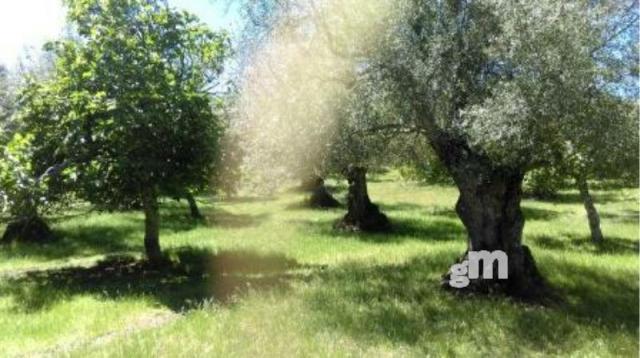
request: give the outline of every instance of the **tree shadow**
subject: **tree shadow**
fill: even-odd
[[[414,239],[428,241],[444,241],[459,240],[467,233],[460,224],[449,220],[437,219],[436,218],[427,220],[400,218],[390,218],[391,224],[391,230],[384,232],[356,232],[343,230],[335,228],[336,219],[316,220],[290,220],[292,223],[305,226],[321,235],[334,238],[351,238],[368,242],[383,243],[396,243],[410,239]]]
[[[402,202],[398,202],[400,203],[395,203],[391,204],[387,203],[380,203],[379,205],[383,212],[384,211],[412,211],[425,210],[425,206],[412,203]]]
[[[459,217],[454,208],[444,207],[439,206],[431,209],[428,213],[428,215],[437,216],[442,216],[451,219],[455,219],[459,220]]]
[[[558,238],[554,238],[545,235],[531,237],[532,241],[538,246],[545,249],[565,251],[582,251],[594,254],[625,255],[637,255],[640,248],[640,242],[636,240],[619,237],[613,237],[607,236],[603,242],[599,244],[593,243],[590,237],[581,236],[569,234],[565,239]]]
[[[612,221],[624,223],[638,223],[640,216],[640,211],[636,210],[622,210],[615,214],[605,212],[601,212],[600,215],[601,218],[604,218]]]
[[[139,216],[123,216],[118,218],[117,224],[109,225],[93,223],[89,226],[81,225],[57,227],[53,226],[53,231],[58,240],[46,244],[28,243],[13,243],[5,245],[0,245],[0,257],[6,258],[27,257],[50,260],[76,256],[89,256],[114,253],[135,252],[141,252],[143,248],[144,219]],[[206,216],[205,220],[191,218],[188,209],[185,205],[168,205],[161,208],[161,219],[160,223],[161,237],[167,232],[182,232],[192,230],[204,226],[213,226],[236,229],[254,227],[258,226],[270,216],[267,214],[252,215],[246,214],[235,214],[220,209],[202,208],[202,213]],[[66,218],[62,217],[53,221],[58,222]]]
[[[273,201],[277,198],[276,197],[270,196],[235,196],[231,197],[227,197],[220,201],[227,203],[239,204],[248,203],[261,203]]]
[[[82,217],[89,216],[92,212],[91,208],[86,210],[76,210],[61,212],[55,214],[47,217],[46,221],[53,224],[68,220],[76,219]]]
[[[207,222],[201,219],[192,217],[188,207],[181,205],[172,205],[168,206],[162,205],[160,212],[160,225],[162,230],[167,230],[173,232],[178,232],[189,231],[201,226],[205,226]],[[209,208],[200,208],[201,213],[206,216],[209,211]],[[143,225],[143,219],[140,220],[140,225]]]
[[[546,266],[554,271],[556,279],[555,285],[568,300],[560,308],[584,324],[597,323],[611,330],[625,330],[638,336],[639,299],[638,274],[634,269],[631,275],[621,275],[594,267],[576,265],[552,258]]]
[[[72,256],[87,256],[117,252],[138,251],[142,249],[142,224],[135,220],[131,220],[116,226],[104,225],[92,225],[88,227],[81,226],[70,228],[54,228],[54,233],[58,240],[46,244],[32,243],[13,243],[0,246],[0,254],[6,258],[21,257],[25,256],[46,259],[59,259]],[[139,240],[126,240],[139,232],[141,236]]]
[[[440,290],[440,276],[451,264],[456,253],[444,252],[414,259],[402,265],[373,266],[365,264],[346,264],[337,269],[320,273],[317,288],[307,297],[306,304],[327,327],[334,327],[355,338],[365,341],[388,341],[415,346],[430,354],[430,342],[448,342],[454,335],[457,342],[469,342],[476,346],[479,334],[485,343],[477,348],[490,352],[493,345],[508,345],[507,350],[516,354],[534,351],[540,352],[565,348],[569,353],[572,348],[562,345],[579,325],[607,332],[613,331],[636,337],[638,322],[638,294],[637,277],[620,277],[587,268],[552,262],[547,266],[561,272],[569,283],[562,281],[567,302],[549,307],[530,306],[501,297],[471,296],[457,296]]]
[[[302,198],[304,199],[287,204],[283,209],[290,211],[307,211],[305,210],[312,211],[344,211],[345,209],[343,204],[340,204],[340,206],[332,207],[324,207],[312,206],[310,202],[310,198]]]
[[[637,189],[637,183],[629,183],[628,181],[617,179],[599,179],[601,180],[594,181],[590,183],[590,187],[597,190],[610,190],[631,189]]]
[[[107,299],[117,299],[125,297],[149,297],[161,304],[175,311],[188,310],[210,300],[223,304],[230,304],[249,291],[262,291],[287,287],[289,280],[304,276],[294,271],[304,267],[283,255],[271,254],[263,254],[251,251],[224,251],[214,254],[204,249],[186,248],[171,253],[172,260],[163,265],[155,265],[127,256],[115,256],[107,258],[90,267],[78,267],[28,272],[0,283],[0,296],[12,297],[16,310],[27,312],[36,312],[50,307],[57,302],[79,295],[90,294]]]
[[[535,201],[551,203],[562,204],[581,204],[583,203],[582,199],[577,191],[569,191],[567,192],[562,192],[558,193],[551,198],[541,199],[538,198],[529,200],[535,200]],[[623,201],[624,199],[615,193],[609,192],[601,192],[599,193],[592,193],[593,198],[596,205],[598,204]]]
[[[445,220],[437,218],[431,218],[427,220],[397,218],[392,220],[392,228],[391,233],[400,237],[407,238],[416,238],[428,241],[445,241],[458,240],[466,235],[466,231],[460,223],[449,220]]]
[[[254,215],[248,214],[236,214],[220,209],[214,209],[216,210],[207,211],[203,213],[208,224],[217,227],[234,229],[256,227],[269,218],[270,214],[266,213]]]
[[[386,211],[412,211],[423,210],[425,216],[439,216],[451,219],[459,219],[459,218],[454,208],[441,206],[427,207],[411,203],[397,203],[395,204],[382,204],[381,207]],[[556,211],[537,208],[522,205],[521,209],[526,220],[552,220],[560,214]]]
[[[188,206],[177,202],[173,204],[163,205],[161,212],[161,229],[174,232],[189,231],[204,226],[214,226],[233,229],[236,228],[246,228],[258,226],[271,215],[267,214],[252,215],[248,214],[237,214],[221,209],[208,206],[200,206],[200,211],[203,217],[199,218],[192,217]]]
[[[545,221],[555,219],[560,213],[556,211],[537,208],[522,205],[521,208],[525,220],[534,221]]]

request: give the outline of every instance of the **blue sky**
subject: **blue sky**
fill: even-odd
[[[38,51],[44,42],[54,39],[60,35],[64,26],[65,16],[61,0],[0,0],[0,63],[12,67],[16,64],[20,56],[28,50],[33,51]],[[214,29],[226,28],[232,30],[237,26],[239,21],[237,7],[232,5],[232,0],[169,0],[170,5],[194,13]]]

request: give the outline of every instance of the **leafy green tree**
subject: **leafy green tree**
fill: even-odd
[[[174,10],[161,0],[66,0],[69,20],[77,30],[78,38],[50,43],[46,48],[55,53],[57,59],[51,80],[34,84],[22,110],[27,127],[39,140],[40,148],[50,148],[47,162],[50,166],[73,173],[78,195],[92,202],[107,206],[127,205],[136,202],[141,202],[145,216],[145,251],[150,260],[160,260],[158,197],[162,192],[175,192],[207,185],[218,152],[217,143],[221,130],[218,118],[213,111],[210,91],[217,83],[228,48],[226,34],[212,32],[192,15]],[[51,113],[45,117],[32,109],[44,107]]]

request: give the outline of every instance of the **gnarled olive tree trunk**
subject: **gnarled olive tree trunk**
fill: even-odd
[[[157,197],[158,197],[157,190],[153,187],[149,186],[142,189],[142,199],[145,218],[145,227],[144,246],[146,255],[149,261],[154,262],[162,261],[163,257],[160,246],[159,239],[159,226],[160,222],[159,209]]]
[[[0,240],[0,243],[9,244],[13,242],[48,243],[49,242],[55,241],[56,238],[49,226],[38,214],[15,218],[9,222]]]
[[[468,292],[477,292],[484,293],[497,292],[524,298],[539,298],[547,292],[545,283],[538,271],[534,260],[528,247],[522,244],[522,234],[524,226],[524,218],[520,207],[524,174],[524,169],[494,165],[489,159],[472,151],[465,143],[448,138],[440,142],[434,140],[434,148],[454,179],[460,193],[456,206],[456,211],[466,229],[468,236],[468,250],[458,262],[465,261],[468,251],[493,251],[500,250],[506,253],[508,258],[508,279],[504,280],[482,278],[471,280],[469,286],[460,290]],[[443,284],[449,288],[450,271],[443,278]],[[494,272],[493,278],[498,277]]]
[[[590,229],[592,243],[593,242],[597,244],[603,243],[604,239],[600,226],[600,217],[598,212],[595,206],[594,201],[589,191],[588,182],[584,176],[578,176],[576,179],[576,183],[585,209],[586,211]]]
[[[347,199],[347,204],[348,212],[335,226],[339,228],[358,231],[388,231],[391,227],[390,222],[386,215],[379,211],[378,206],[372,203],[368,194],[366,178],[366,169],[361,167],[353,166],[349,166],[345,173],[349,184]]]
[[[318,176],[314,175],[304,182],[301,187],[306,188],[312,192],[308,200],[308,206],[315,208],[323,209],[334,208],[340,207],[341,205],[331,194],[326,187],[324,183],[324,179]]]

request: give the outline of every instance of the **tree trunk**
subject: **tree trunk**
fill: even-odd
[[[576,182],[586,211],[590,229],[592,243],[593,242],[597,244],[603,243],[604,239],[600,226],[600,219],[599,214],[596,208],[592,197],[589,191],[588,183],[585,177],[580,176],[576,178]]]
[[[191,216],[194,219],[202,219],[203,217],[197,205],[197,203],[194,197],[191,193],[190,191],[186,190],[185,193],[185,197],[189,205]]]
[[[366,169],[361,167],[349,166],[346,172],[346,176],[349,183],[347,202],[348,211],[341,221],[337,223],[337,227],[350,230],[359,231],[386,231],[390,229],[391,225],[385,214],[381,213],[377,205],[371,202],[368,194],[366,178]]]
[[[474,278],[466,288],[457,289],[461,292],[490,293],[494,292],[527,299],[543,298],[548,292],[546,285],[537,268],[529,249],[521,243],[524,224],[524,218],[520,207],[524,171],[518,168],[497,166],[484,156],[474,152],[463,142],[445,138],[437,138],[441,141],[433,141],[434,148],[454,179],[460,193],[456,206],[456,211],[467,231],[467,252],[458,260],[459,264],[465,260],[469,251],[503,251],[508,256],[508,279],[495,279],[497,275],[493,275],[494,279]],[[451,270],[443,278],[443,285],[450,288]]]
[[[13,242],[47,243],[55,241],[57,239],[46,222],[39,215],[32,215],[19,218],[15,218],[8,223],[4,233],[0,239],[0,243],[5,244],[9,244]]]
[[[159,238],[159,224],[160,220],[156,189],[152,187],[147,187],[143,189],[142,196],[143,206],[145,217],[145,230],[144,243],[146,255],[149,261],[154,262],[162,261],[163,257],[160,247]]]
[[[313,179],[308,181],[306,185],[313,188],[311,190],[311,195],[308,200],[308,205],[313,208],[325,209],[332,208],[336,208],[342,206],[331,194],[326,187],[323,179],[317,176],[313,176]]]

